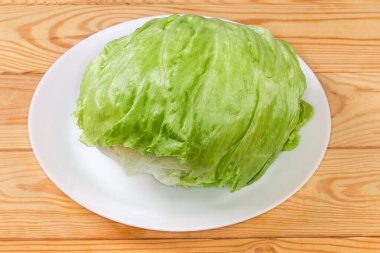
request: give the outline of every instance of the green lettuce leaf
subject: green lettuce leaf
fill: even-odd
[[[121,162],[130,174],[149,173],[165,184],[204,187],[208,186],[229,187],[233,191],[250,184],[260,178],[281,150],[290,150],[296,147],[299,141],[298,131],[312,116],[312,107],[301,99],[307,84],[295,53],[291,46],[285,42],[274,38],[268,30],[257,26],[248,26],[192,15],[173,15],[165,18],[151,20],[131,34],[108,43],[101,54],[91,62],[84,73],[76,110],[77,124],[82,130],[81,141],[89,146],[97,146]]]

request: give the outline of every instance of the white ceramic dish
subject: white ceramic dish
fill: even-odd
[[[318,80],[309,67],[300,59],[302,68],[306,76],[308,85],[303,98],[314,107],[315,113],[310,122],[302,128],[300,145],[293,151],[281,153],[262,178],[253,184],[231,194],[228,189],[168,187],[158,182],[148,174],[131,177],[126,176],[122,168],[95,148],[86,147],[79,140],[80,132],[72,115],[75,108],[82,76],[86,66],[103,48],[106,43],[114,39],[127,35],[149,20],[157,17],[145,17],[120,24],[99,32],[82,41],[69,50],[54,63],[41,80],[31,102],[28,125],[31,144],[37,160],[48,176],[59,188],[71,198],[86,208],[98,214],[118,222],[142,228],[167,231],[192,231],[216,228],[240,222],[261,214],[279,205],[301,188],[312,175],[322,159],[328,144],[330,133],[330,112],[325,94]]]

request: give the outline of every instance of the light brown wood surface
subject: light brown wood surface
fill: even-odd
[[[380,68],[380,29],[376,29],[380,24],[380,5],[370,4],[351,5],[343,4],[339,5],[329,4],[294,4],[290,5],[254,4],[245,3],[232,5],[224,4],[204,4],[122,5],[53,5],[45,6],[37,5],[31,6],[7,5],[0,8],[0,33],[3,37],[0,41],[0,73],[44,73],[51,64],[65,51],[79,41],[97,31],[118,23],[139,17],[172,13],[195,13],[229,19],[246,24],[256,24],[269,28],[276,36],[289,41],[315,72],[370,72],[377,73]]]
[[[0,253],[17,251],[21,248],[29,252],[44,252],[48,251],[53,252],[83,252],[84,247],[91,252],[109,252],[114,253],[118,252],[139,253],[155,253],[159,252],[176,253],[197,253],[201,252],[205,253],[222,252],[234,253],[249,252],[275,252],[279,253],[296,252],[302,253],[307,252],[343,252],[347,253],[366,252],[376,252],[380,251],[380,239],[369,237],[355,237],[351,238],[290,238],[268,239],[189,239],[185,240],[181,239],[163,240],[97,240],[51,241],[16,241],[11,244],[8,242],[0,242]]]
[[[0,238],[9,240],[18,239],[28,240],[33,239],[110,239],[207,238],[233,238],[320,237],[351,236],[378,236],[380,231],[380,204],[379,191],[380,173],[378,172],[380,160],[377,149],[329,149],[323,162],[311,180],[296,194],[280,206],[258,217],[235,225],[209,231],[178,233],[161,232],[141,229],[130,227],[113,222],[96,215],[81,207],[63,194],[46,176],[37,163],[31,151],[12,150],[0,153],[0,183],[2,190],[0,197]]]
[[[375,0],[355,1],[293,0],[281,1],[280,5],[273,0],[250,1],[212,0],[121,0],[117,1],[103,0],[0,0],[0,252],[180,252],[380,252],[380,2]],[[246,24],[255,24],[267,27],[277,36],[290,42],[301,56],[317,74],[327,95],[332,115],[332,133],[328,151],[322,163],[313,177],[302,189],[280,206],[256,218],[228,227],[206,231],[181,233],[152,231],[131,227],[113,222],[94,214],[75,203],[61,192],[46,176],[35,159],[28,140],[27,117],[31,97],[42,76],[52,63],[69,48],[86,37],[109,26],[135,18],[169,13],[194,13],[229,19]]]

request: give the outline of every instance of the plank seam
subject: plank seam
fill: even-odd
[[[338,235],[330,236],[323,235],[309,236],[279,236],[267,237],[269,236],[263,237],[193,237],[189,238],[189,237],[185,238],[177,237],[155,237],[133,238],[42,238],[44,237],[38,238],[0,238],[0,242],[15,241],[26,241],[24,242],[33,241],[96,241],[100,240],[107,241],[129,241],[152,240],[231,240],[242,239],[247,240],[251,239],[262,240],[285,239],[300,239],[317,238],[321,239],[325,238],[338,239],[347,238],[345,239],[354,238],[376,238],[380,239],[380,234],[378,235],[346,235],[336,236]]]

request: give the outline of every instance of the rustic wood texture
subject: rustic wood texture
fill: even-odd
[[[0,8],[0,73],[44,73],[51,64],[64,52],[78,42],[93,33],[118,23],[139,17],[172,13],[193,13],[226,18],[246,24],[257,24],[268,28],[277,36],[290,42],[297,51],[316,72],[380,72],[380,29],[376,29],[380,24],[380,5],[362,3],[357,5],[343,4],[339,5],[329,4],[312,4],[304,5],[300,4],[284,5],[262,4],[236,4],[232,5],[214,4],[205,4],[123,5],[118,6],[110,5],[99,5],[29,6],[18,6],[8,5]]]
[[[320,167],[308,183],[297,193],[283,204],[264,214],[248,221],[224,228],[207,231],[179,233],[160,232],[140,229],[127,226],[113,222],[94,214],[80,206],[64,195],[46,176],[40,168],[31,151],[11,150],[7,152],[0,152],[0,239],[103,239],[177,238],[236,238],[269,237],[358,236],[380,236],[380,175],[379,171],[380,157],[377,149],[329,149]]]
[[[380,28],[380,2],[376,0],[310,0],[289,0],[278,2],[274,0],[175,0],[0,0],[0,252],[85,252],[318,252],[380,252]],[[207,231],[183,233],[150,231],[127,226],[113,222],[94,214],[75,203],[59,190],[46,176],[35,159],[28,140],[27,123],[28,108],[34,91],[43,74],[57,58],[76,43],[94,33],[110,26],[135,18],[169,13],[193,13],[224,18],[247,24],[257,24],[268,28],[277,36],[290,42],[301,56],[317,74],[327,95],[332,115],[332,133],[328,151],[320,167],[308,183],[296,194],[280,206],[258,217],[229,227]]]
[[[204,253],[227,252],[231,253],[252,252],[273,252],[280,253],[297,252],[301,253],[308,252],[325,252],[323,253],[336,252],[354,253],[361,252],[376,252],[380,251],[380,238],[353,237],[353,238],[336,239],[328,238],[292,238],[270,239],[212,239],[168,240],[111,240],[113,241],[101,240],[96,241],[92,240],[56,241],[17,241],[12,244],[6,241],[0,242],[0,253],[5,252],[13,252],[22,249],[29,252],[75,252],[82,253],[85,247],[91,252],[101,252],[122,253],[126,252],[141,253],[157,253],[161,252],[170,253]]]
[[[261,4],[282,4],[280,5],[288,4],[325,4],[327,3],[331,5],[334,4],[354,4],[359,2],[355,0],[308,0],[306,3],[305,0],[285,0],[281,1],[273,0],[1,0],[0,5],[155,5],[178,4],[234,4],[238,3]],[[361,0],[360,3],[378,3],[377,0]]]

